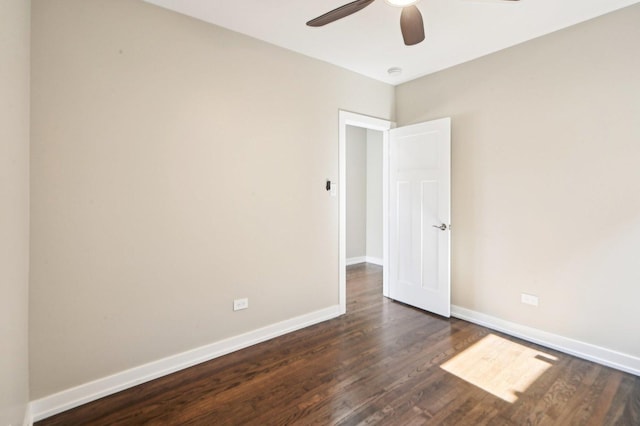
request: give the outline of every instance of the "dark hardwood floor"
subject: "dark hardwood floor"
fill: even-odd
[[[347,315],[304,329],[150,382],[41,421],[36,425],[126,425],[149,424],[176,425],[283,425],[294,424],[345,425],[368,424],[399,425],[441,424],[448,425],[640,425],[640,378],[512,338],[460,320],[442,318],[382,298],[381,267],[363,264],[348,268],[348,300]]]

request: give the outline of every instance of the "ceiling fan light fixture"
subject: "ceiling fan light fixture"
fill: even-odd
[[[400,7],[405,7],[410,6],[418,2],[420,0],[385,0],[385,2],[393,6]]]

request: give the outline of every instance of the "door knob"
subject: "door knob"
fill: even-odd
[[[447,225],[443,223],[444,224],[438,225],[440,226],[436,225],[432,225],[432,227],[437,228],[443,231],[445,231],[447,229]]]

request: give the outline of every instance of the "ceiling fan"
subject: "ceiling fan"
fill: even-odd
[[[402,7],[400,23],[402,33],[405,45],[410,46],[422,42],[425,38],[424,26],[422,16],[419,10],[415,5],[419,0],[384,0],[389,4],[398,7]],[[357,12],[368,6],[376,0],[356,0],[328,12],[307,22],[306,25],[313,27],[319,27],[328,24]],[[520,1],[518,0],[503,0],[506,1]]]

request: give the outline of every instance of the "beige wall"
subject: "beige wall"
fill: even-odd
[[[346,234],[346,255],[347,259],[362,257],[366,256],[367,240],[367,134],[366,129],[347,125],[346,140]]]
[[[28,305],[29,233],[29,104],[30,0],[3,0],[0,5],[0,227],[0,425],[22,424],[28,399]]]
[[[640,357],[637,304],[640,297],[640,59],[637,43],[640,38],[640,4],[611,14],[483,58],[400,86],[397,90],[397,119],[400,126],[446,116],[452,116],[453,169],[452,296],[456,305]],[[522,291],[539,296],[540,306],[535,308],[519,303]]]
[[[154,360],[293,317],[338,304],[338,199],[325,192],[325,178],[338,179],[338,110],[343,109],[392,119],[393,87],[256,40],[134,0],[38,0],[33,3],[32,248],[31,348],[32,398],[37,398]],[[234,313],[231,300],[248,296],[250,309]]]
[[[383,209],[382,203],[383,187],[383,178],[382,174],[383,154],[382,144],[383,140],[383,132],[368,129],[366,133],[367,135],[366,154],[367,158],[366,173],[366,189],[367,193],[366,200],[367,207],[366,224],[366,256],[382,260],[383,254],[383,243],[382,239],[383,233],[383,219],[382,215]]]
[[[347,260],[365,257],[382,261],[382,132],[347,125],[346,142],[346,178],[347,182],[346,223],[346,254]]]

